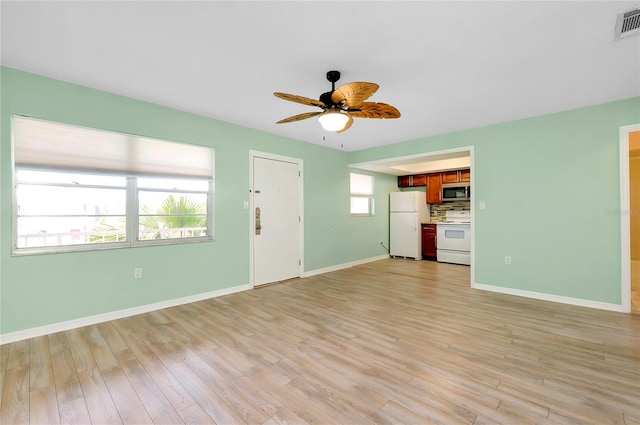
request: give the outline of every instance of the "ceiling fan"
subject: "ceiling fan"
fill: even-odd
[[[336,89],[334,84],[340,79],[340,72],[333,70],[327,72],[326,76],[332,85],[331,91],[321,94],[318,100],[296,95],[278,92],[274,92],[275,96],[282,99],[306,105],[319,107],[323,110],[319,112],[309,112],[296,115],[280,120],[277,124],[287,123],[306,119],[317,116],[324,130],[340,133],[350,128],[353,123],[353,118],[369,118],[388,119],[400,117],[400,112],[394,107],[385,103],[365,102],[379,88],[378,84],[367,82],[355,82],[344,84]]]

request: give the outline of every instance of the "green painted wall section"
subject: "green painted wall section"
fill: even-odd
[[[621,254],[620,249],[620,217],[612,211],[620,207],[619,126],[640,123],[640,97],[542,116],[350,153],[349,164],[468,146],[474,146],[474,201],[475,211],[476,283],[620,305]],[[512,255],[512,265],[504,265],[505,255]],[[486,203],[485,211],[478,208],[480,200]]]
[[[249,149],[304,159],[305,254],[304,263],[306,272],[386,254],[379,242],[382,237],[388,247],[388,207],[384,206],[396,179],[376,174],[376,196],[380,198],[378,214],[372,218],[351,217],[349,213],[349,171],[345,152],[285,138],[196,115],[7,68],[1,68],[0,138],[0,335],[84,317],[241,285],[249,283],[249,210],[243,209],[243,202],[249,199]],[[215,242],[207,243],[118,249],[114,250],[14,257],[11,253],[11,147],[9,121],[12,113],[60,122],[214,147],[216,152],[215,177]],[[144,268],[144,279],[133,280],[134,267]]]
[[[395,177],[375,174],[376,215],[372,217],[349,216],[349,164],[468,146],[474,146],[474,199],[476,215],[476,283],[616,304],[620,304],[620,218],[608,212],[619,208],[618,127],[640,122],[640,97],[626,100],[350,153],[339,151],[100,91],[6,68],[0,68],[0,335],[74,319],[246,284],[249,280],[249,211],[243,209],[243,202],[249,199],[249,149],[304,159],[305,239],[305,271],[315,270],[385,254],[380,239],[388,246],[388,192],[397,190]],[[207,243],[17,257],[11,256],[11,149],[9,119],[12,113],[61,122],[208,146],[216,149],[215,194],[215,242]],[[144,280],[133,280],[133,268],[144,268]],[[504,255],[512,256],[513,264],[504,266]],[[487,209],[478,210],[478,201],[486,201]]]

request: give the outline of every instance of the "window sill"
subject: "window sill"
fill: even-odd
[[[160,240],[138,241],[134,244],[126,243],[116,243],[102,244],[98,246],[94,245],[68,245],[51,247],[13,248],[10,256],[17,257],[36,255],[58,254],[84,252],[88,252],[146,247],[161,246],[181,245],[199,243],[214,242],[215,240],[211,235],[204,237],[192,238],[181,240]]]

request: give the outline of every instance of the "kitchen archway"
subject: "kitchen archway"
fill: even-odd
[[[426,152],[417,154],[358,163],[349,164],[349,167],[398,176],[410,174],[431,173],[435,173],[444,170],[448,170],[465,168],[469,168],[471,176],[470,183],[472,187],[475,183],[473,146],[462,147],[431,152]],[[471,238],[470,267],[470,286],[474,286],[475,278],[475,207],[474,197],[475,190],[472,190],[470,206],[471,220],[470,230]]]

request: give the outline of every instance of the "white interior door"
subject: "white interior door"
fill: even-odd
[[[253,282],[255,286],[300,276],[301,253],[300,246],[301,219],[300,202],[300,183],[301,165],[296,163],[253,156],[253,188],[252,192],[253,220]]]

